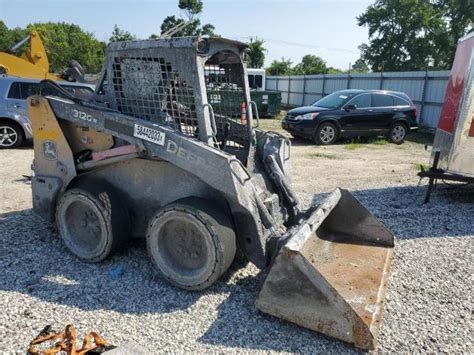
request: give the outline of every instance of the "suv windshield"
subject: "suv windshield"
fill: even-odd
[[[312,106],[316,106],[320,107],[333,109],[339,107],[349,100],[349,99],[353,97],[354,95],[353,93],[335,92],[319,100],[312,104]]]

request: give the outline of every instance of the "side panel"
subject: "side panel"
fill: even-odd
[[[471,59],[471,68],[468,82],[459,111],[459,118],[458,118],[455,132],[453,146],[449,159],[448,170],[451,172],[474,177],[474,90],[472,85],[474,74],[474,50]]]
[[[445,95],[445,100],[442,109],[439,124],[433,145],[433,151],[431,161],[433,162],[434,156],[434,152],[440,151],[439,167],[443,169],[449,169],[449,161],[453,148],[455,131],[459,124],[457,120],[463,120],[467,118],[460,116],[460,109],[464,92],[469,84],[468,80],[470,68],[472,65],[472,53],[474,46],[474,35],[471,35],[459,42]]]
[[[66,137],[70,144],[73,154],[76,154],[84,150],[101,151],[112,148],[114,141],[112,135],[107,134],[100,132],[68,122],[62,121],[60,125]]]
[[[34,170],[35,174],[32,178],[33,208],[35,212],[44,218],[49,221],[53,221],[56,199],[61,190],[66,187],[71,180],[76,176],[76,171],[72,152],[66,139],[47,100],[43,98],[31,97],[28,100],[29,111],[34,137]]]
[[[446,91],[445,100],[442,109],[438,129],[444,130],[445,132],[454,133],[456,118],[466,82],[469,66],[470,68],[471,54],[474,43],[474,36],[464,41],[459,43],[456,53],[454,62],[451,71]]]
[[[120,191],[120,195],[126,205],[131,217],[133,237],[144,237],[149,221],[158,209],[172,202],[185,197],[194,196],[216,200],[223,199],[220,194],[195,176],[166,161],[155,161],[136,158],[131,160],[111,165],[88,173],[78,179],[82,183],[87,183],[88,179],[95,178],[105,181]]]

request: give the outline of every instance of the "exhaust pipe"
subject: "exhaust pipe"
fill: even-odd
[[[290,230],[272,265],[256,302],[257,308],[266,313],[352,344],[363,349],[374,349],[380,328],[387,285],[393,257],[394,238],[392,233],[380,222],[347,190],[335,189],[305,221]]]

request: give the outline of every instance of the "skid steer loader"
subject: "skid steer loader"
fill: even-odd
[[[64,92],[66,98],[34,96],[29,98],[29,107],[34,133],[34,175],[32,182],[34,211],[56,225],[67,248],[78,257],[89,262],[98,262],[124,247],[129,237],[145,237],[150,258],[163,277],[176,286],[189,290],[202,290],[212,285],[228,268],[236,257],[248,260],[260,268],[269,270],[256,304],[261,311],[367,349],[373,349],[379,329],[393,252],[393,235],[379,222],[346,190],[337,189],[317,207],[302,211],[291,187],[290,141],[277,133],[258,130],[258,114],[249,98],[249,88],[243,58],[246,44],[221,38],[195,38],[188,37],[111,43],[107,49],[105,72],[93,97],[85,103]],[[56,85],[43,80],[42,85]],[[226,96],[240,99],[223,100]]]

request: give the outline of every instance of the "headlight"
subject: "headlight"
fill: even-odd
[[[299,120],[312,120],[316,117],[317,117],[319,113],[306,113],[308,114],[300,115],[296,116],[296,119]]]

